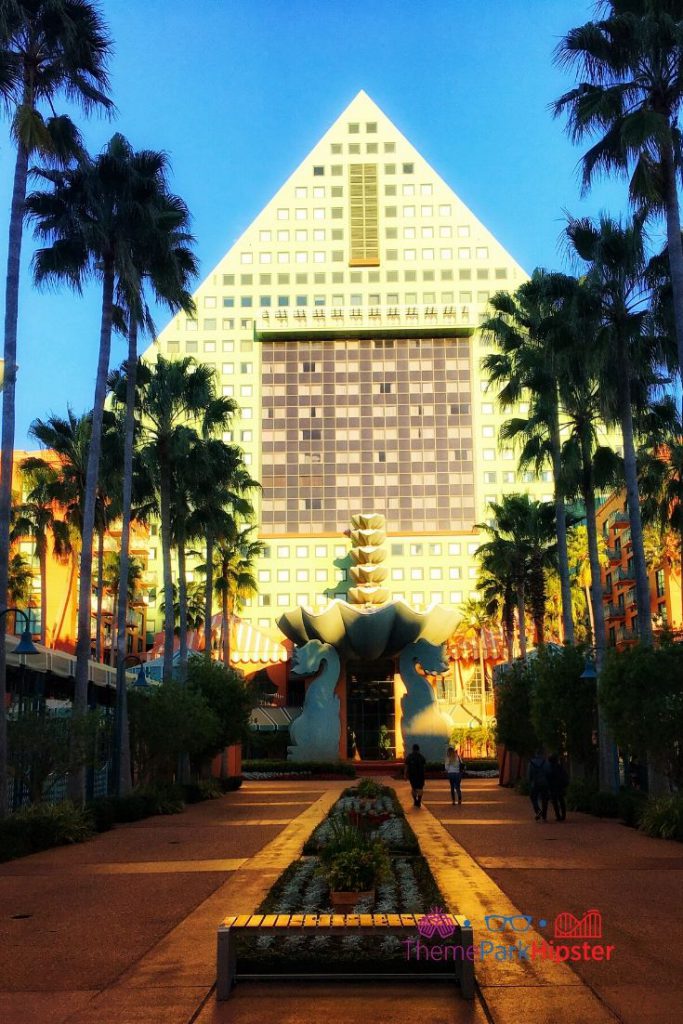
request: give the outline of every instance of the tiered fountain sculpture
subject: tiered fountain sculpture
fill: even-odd
[[[388,591],[380,585],[386,579],[387,569],[381,564],[386,557],[386,538],[385,517],[379,513],[358,514],[351,517],[351,527],[349,535],[353,545],[350,554],[353,564],[350,568],[350,573],[355,585],[349,588],[348,597],[350,603],[367,606],[376,606],[386,603],[388,599]]]

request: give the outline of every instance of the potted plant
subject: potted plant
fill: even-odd
[[[391,866],[386,846],[381,840],[369,841],[367,837],[356,829],[346,826],[342,847],[332,851],[328,848],[322,855],[321,873],[329,885],[331,902],[335,910],[348,909],[356,904],[359,900],[369,898],[374,899],[376,884],[386,876]]]

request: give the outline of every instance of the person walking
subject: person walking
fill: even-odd
[[[410,783],[414,805],[419,808],[421,804],[425,781],[425,771],[426,761],[424,757],[420,752],[419,745],[415,743],[412,748],[412,752],[406,757],[406,771],[407,777]]]
[[[536,820],[547,820],[547,810],[549,798],[549,774],[550,770],[548,762],[542,750],[538,750],[529,762],[527,775],[530,786],[530,797]]]
[[[452,804],[455,805],[456,801],[456,792],[458,805],[462,803],[461,784],[464,769],[464,765],[459,753],[454,747],[449,746],[447,750],[444,767],[449,781]]]
[[[568,776],[565,768],[558,755],[554,752],[548,759],[549,765],[548,782],[549,794],[557,821],[562,821],[566,820],[566,801],[565,797],[568,784]]]

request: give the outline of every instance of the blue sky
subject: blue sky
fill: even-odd
[[[566,30],[591,18],[593,4],[575,0],[354,0],[109,0],[103,7],[116,45],[110,74],[119,116],[112,122],[101,118],[81,123],[90,150],[100,149],[115,130],[124,133],[136,148],[164,148],[172,160],[174,189],[184,197],[192,213],[202,277],[207,274],[357,92],[363,88],[525,268],[564,266],[558,243],[565,209],[573,213],[620,212],[625,202],[624,182],[605,182],[580,200],[576,167],[580,152],[564,136],[562,123],[553,120],[547,105],[572,84],[552,63],[552,51]],[[79,413],[89,408],[93,391],[99,327],[99,294],[93,286],[80,298],[65,291],[36,292],[30,281],[31,231],[25,234],[19,337],[16,447],[30,446],[26,430],[34,417],[64,412],[68,403]],[[0,264],[5,270],[7,222],[14,156],[5,123],[0,138]],[[125,358],[121,339],[113,342],[112,366]]]

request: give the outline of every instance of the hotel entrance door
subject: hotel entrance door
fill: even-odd
[[[394,668],[392,660],[372,662],[347,662],[347,757],[354,757],[354,744],[362,760],[389,760],[394,758],[396,749],[395,739]]]

